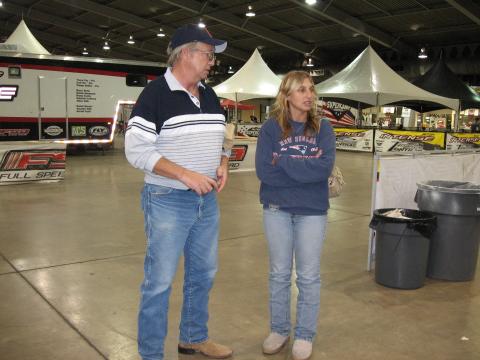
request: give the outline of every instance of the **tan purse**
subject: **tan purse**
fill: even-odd
[[[234,123],[229,123],[225,124],[225,131],[223,147],[224,150],[227,151],[231,150],[233,146],[235,135],[235,129],[236,127]]]
[[[343,175],[341,171],[338,166],[334,166],[331,174],[328,180],[329,192],[329,196],[330,198],[337,197],[341,194],[344,185],[346,184],[344,180]]]
[[[328,179],[329,194],[329,198],[331,198],[338,197],[341,193],[343,189],[343,187],[346,183],[344,180],[343,174],[338,166],[334,165],[332,172]]]

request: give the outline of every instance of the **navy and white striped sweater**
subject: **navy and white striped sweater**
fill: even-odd
[[[191,94],[178,82],[168,68],[166,74],[149,83],[140,95],[133,109],[128,125],[125,137],[125,151],[127,159],[133,166],[145,171],[145,182],[180,189],[188,189],[185,185],[179,181],[158,175],[153,173],[153,169],[158,160],[162,157],[190,170],[203,174],[212,178],[216,178],[216,170],[220,163],[222,155],[228,155],[222,151],[225,129],[225,117],[217,97],[213,90],[206,85],[199,83],[199,100]]]

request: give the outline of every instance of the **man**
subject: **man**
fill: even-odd
[[[477,116],[474,120],[474,121],[471,126],[471,131],[472,133],[476,133],[480,132],[480,118],[478,117]]]
[[[168,303],[172,285],[180,255],[184,255],[184,270],[183,304],[181,316],[178,352],[185,354],[192,354],[199,352],[208,357],[225,358],[232,356],[232,350],[209,339],[207,326],[209,293],[217,270],[217,256],[219,217],[216,194],[224,188],[228,174],[228,152],[222,150],[225,126],[225,118],[218,99],[212,89],[203,83],[215,61],[214,53],[222,52],[227,46],[225,41],[212,38],[210,34],[194,25],[186,25],[176,30],[169,45],[168,69],[164,75],[149,83],[139,97],[128,124],[125,140],[125,150],[128,161],[135,167],[145,171],[145,183],[142,193],[142,206],[144,214],[147,243],[139,315],[138,346],[143,360],[161,360],[164,356],[164,341],[167,334]]]

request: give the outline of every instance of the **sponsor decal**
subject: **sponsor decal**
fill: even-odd
[[[60,127],[56,125],[51,125],[44,129],[44,132],[50,136],[57,136],[63,133],[63,129]]]
[[[13,128],[12,129],[8,128],[6,129],[0,128],[0,136],[13,137],[22,136],[26,136],[30,133],[30,129],[26,128],[17,128],[19,129]]]
[[[0,85],[0,101],[13,101],[13,99],[17,96],[19,87],[16,85]]]
[[[237,133],[240,135],[244,135],[252,137],[258,137],[261,126],[259,125],[239,125],[237,129]]]
[[[246,155],[248,149],[248,145],[234,145],[231,151],[231,154],[229,160],[232,161],[243,161]]]
[[[445,148],[445,134],[440,132],[423,132],[409,131],[387,130],[377,130],[375,133],[375,145],[376,151],[380,152],[387,151],[400,152],[440,150]]]
[[[399,152],[409,152],[420,151],[424,150],[424,144],[417,142],[397,142],[391,146],[388,150],[388,151]]]
[[[36,170],[46,170],[65,169],[66,154],[65,151],[31,150],[10,150],[5,153],[0,163],[0,171]]]
[[[334,130],[336,137],[336,147],[337,149],[369,152],[373,151],[374,130],[343,128],[338,128],[337,126]]]
[[[452,133],[447,135],[447,150],[454,150],[465,149],[480,148],[480,135],[471,133]]]
[[[353,137],[351,136],[360,137],[364,137],[366,133],[365,131],[358,131],[354,132],[350,131],[335,131],[336,136],[339,137]]]
[[[71,129],[72,136],[79,137],[85,137],[87,133],[86,130],[86,126],[72,126]]]
[[[253,128],[247,129],[244,133],[248,136],[253,137],[257,137],[259,136],[259,132],[260,128],[258,126],[257,128]]]
[[[429,142],[434,141],[435,137],[431,135],[404,135],[396,134],[384,133],[379,136],[380,139],[396,139],[404,141],[412,141]]]
[[[89,134],[93,136],[99,137],[107,135],[109,133],[109,129],[105,126],[94,126],[89,129]]]

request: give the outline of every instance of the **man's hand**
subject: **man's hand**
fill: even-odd
[[[217,181],[209,177],[199,173],[186,169],[184,169],[180,175],[178,179],[189,188],[194,191],[199,195],[203,195],[209,193],[214,189],[218,191],[218,186]]]
[[[221,163],[216,172],[217,178],[217,186],[218,184],[217,192],[223,191],[222,190],[226,184],[228,177],[228,157],[224,156],[222,156]]]

